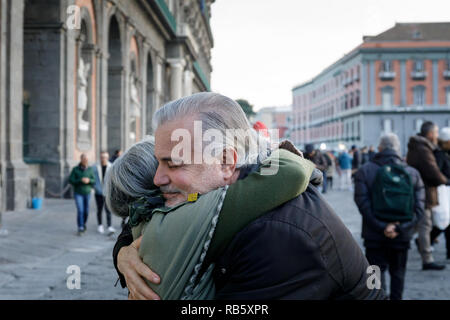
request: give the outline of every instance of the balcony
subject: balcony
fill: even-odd
[[[348,79],[344,79],[343,84],[344,87],[346,87],[352,84],[353,83],[353,79],[351,78],[346,78]]]
[[[450,70],[444,70],[443,73],[443,77],[446,79],[450,79]]]
[[[411,74],[412,79],[417,80],[422,80],[426,78],[427,74],[427,72],[423,71],[412,71]]]
[[[395,72],[391,71],[382,71],[380,72],[379,73],[379,78],[382,80],[393,80],[395,78],[396,74]]]

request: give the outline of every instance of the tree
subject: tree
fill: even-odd
[[[248,119],[256,114],[253,110],[253,107],[247,100],[241,99],[236,100],[236,101],[242,108]]]

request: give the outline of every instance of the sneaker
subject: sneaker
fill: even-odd
[[[97,230],[100,234],[104,234],[104,229],[103,225],[99,225]]]
[[[423,266],[422,270],[443,270],[447,266],[439,264],[432,262],[433,263],[429,263],[423,264]]]
[[[109,228],[108,226],[108,232],[111,234],[116,232],[116,229],[114,227],[110,226]]]

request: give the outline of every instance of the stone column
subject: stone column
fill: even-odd
[[[188,69],[184,71],[184,75],[183,83],[184,81],[183,92],[183,96],[188,96],[192,94],[192,81],[193,79],[192,72]]]
[[[23,25],[24,0],[8,0],[0,2],[2,3],[0,24],[2,24],[1,45],[1,50],[3,54],[1,62],[0,71],[1,79],[0,84],[2,93],[0,103],[0,107],[2,122],[5,126],[2,132],[2,148],[1,152],[2,159],[0,164],[5,175],[2,180],[6,183],[1,186],[6,189],[6,210],[16,210],[25,208],[30,197],[29,189],[30,185],[28,174],[28,168],[23,161],[23,154],[22,149],[23,137],[22,133],[23,127]]]
[[[182,59],[168,59],[169,65],[170,63],[171,73],[170,81],[171,85],[171,99],[174,100],[181,98],[183,95],[183,70],[185,65],[185,61]]]

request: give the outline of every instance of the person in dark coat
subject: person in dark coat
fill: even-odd
[[[437,148],[439,134],[439,130],[438,126],[428,121],[422,124],[420,134],[411,137],[408,144],[407,160],[407,164],[417,169],[420,173],[425,186],[426,198],[424,218],[418,223],[418,231],[419,235],[417,245],[422,257],[423,266],[423,270],[441,270],[445,268],[444,264],[436,264],[432,255],[430,235],[432,228],[432,213],[431,209],[438,204],[437,193],[437,186],[444,184],[449,184],[449,179],[442,173],[437,164],[434,152]]]
[[[370,146],[368,152],[369,157],[369,161],[371,161],[374,157],[376,153],[373,146]]]
[[[305,150],[304,157],[309,160],[315,164],[317,169],[318,169],[322,172],[323,176],[323,183],[322,192],[326,194],[327,188],[327,174],[328,164],[327,160],[324,156],[320,150],[315,150],[313,144],[308,144],[305,146]]]
[[[441,129],[438,145],[439,147],[434,152],[437,164],[442,173],[450,180],[450,127],[446,127]],[[450,224],[445,230],[441,230],[434,226],[430,234],[430,241],[432,245],[440,234],[444,231],[446,242],[447,259],[450,259]]]
[[[357,145],[353,145],[351,148],[352,160],[352,174],[354,174],[361,166],[362,162],[362,158],[361,153],[356,146]]]
[[[362,166],[355,174],[355,188],[354,199],[362,216],[362,236],[364,239],[364,245],[366,249],[366,256],[370,264],[379,266],[382,273],[382,283],[384,288],[386,287],[384,273],[388,268],[391,280],[390,291],[390,300],[401,300],[404,286],[404,280],[406,271],[407,255],[414,229],[418,221],[423,217],[425,197],[425,192],[422,180],[418,171],[402,162],[400,155],[400,144],[397,136],[391,133],[383,136],[380,141],[379,148],[379,153],[376,154],[373,160]],[[381,220],[374,215],[372,203],[372,188],[379,168],[388,164],[395,164],[406,165],[405,169],[410,176],[414,187],[414,213],[413,220],[397,224],[393,223],[389,223]]]

